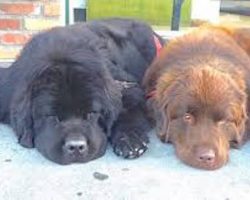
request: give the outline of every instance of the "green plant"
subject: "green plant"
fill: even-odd
[[[88,0],[88,6],[87,19],[96,19],[110,17],[115,17],[113,16],[122,17],[135,18],[144,20],[153,25],[170,25],[171,21],[173,0]],[[182,11],[181,24],[186,26],[190,21],[190,16],[191,0],[185,0],[182,7]]]

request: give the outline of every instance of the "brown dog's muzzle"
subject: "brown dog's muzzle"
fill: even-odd
[[[209,170],[214,170],[219,168],[226,164],[228,160],[229,146],[228,138],[222,133],[221,133],[219,128],[215,127],[208,127],[204,129],[205,125],[203,124],[189,128],[187,132],[181,133],[174,137],[172,142],[174,143],[176,149],[176,153],[179,158],[185,163],[191,166],[198,168]]]
[[[208,147],[204,145],[202,145],[195,147],[191,147],[190,151],[186,151],[185,154],[177,145],[176,148],[176,152],[178,157],[185,163],[193,167],[208,170],[214,170],[222,167],[228,160],[228,151],[225,150],[222,154],[219,150],[211,147]]]

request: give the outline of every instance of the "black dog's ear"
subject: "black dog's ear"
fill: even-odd
[[[33,148],[34,146],[33,124],[32,122],[31,111],[30,93],[27,88],[22,88],[15,93],[12,99],[10,111],[10,124],[11,126],[14,130],[18,138],[18,142],[23,146],[27,148]]]
[[[105,37],[103,38],[107,39],[107,34],[108,36],[108,37],[113,39],[118,45],[121,45],[121,42],[125,40],[128,37],[127,32],[125,29],[117,28],[117,26],[112,24],[107,21],[106,22],[104,21],[102,22],[96,21],[91,24],[90,29],[94,29],[94,32],[100,36],[101,37]]]
[[[118,41],[122,39],[124,39],[128,36],[127,35],[126,31],[120,28],[117,28],[116,26],[109,24],[105,24],[105,25],[107,32],[111,37],[112,38],[115,40],[119,40]]]

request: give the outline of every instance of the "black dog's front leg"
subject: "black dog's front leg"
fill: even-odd
[[[145,101],[143,91],[138,87],[126,89],[123,93],[123,102],[124,110],[119,116],[112,129],[112,134],[110,139],[113,149],[116,154],[125,158],[136,158],[142,155],[147,149],[147,144],[149,143],[149,139],[147,134],[151,128],[150,123],[146,116],[145,111]]]
[[[120,115],[118,119],[113,128],[111,138],[111,143],[113,147],[113,149],[116,154],[125,158],[136,158],[142,155],[147,149],[147,145],[149,141],[147,133],[150,129],[151,128],[149,122],[140,108],[137,109],[131,110],[125,112]]]

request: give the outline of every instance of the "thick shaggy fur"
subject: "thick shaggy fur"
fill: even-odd
[[[186,163],[195,167],[211,170],[222,167],[228,160],[228,154],[230,146],[235,147],[239,147],[243,142],[248,131],[247,126],[248,122],[250,85],[250,29],[234,29],[222,27],[205,26],[188,34],[169,42],[159,57],[158,57],[147,71],[144,80],[144,85],[148,93],[153,91],[154,95],[149,101],[149,105],[153,107],[158,129],[158,136],[165,142],[171,142],[175,145],[177,156]]]
[[[109,19],[63,27],[55,28],[37,35],[25,46],[19,58],[14,62],[10,68],[5,70],[0,83],[0,121],[10,124],[16,133],[20,144],[26,147],[36,147],[44,156],[53,161],[62,164],[67,164],[75,162],[87,162],[103,155],[106,149],[107,142],[110,141],[116,154],[120,155],[126,158],[134,158],[140,156],[147,148],[148,138],[146,133],[149,129],[149,124],[144,115],[144,94],[139,85],[146,69],[151,63],[156,54],[156,50],[153,37],[154,33],[149,26],[141,22],[122,19]],[[65,145],[69,141],[72,146]],[[75,151],[75,147],[80,148]]]

